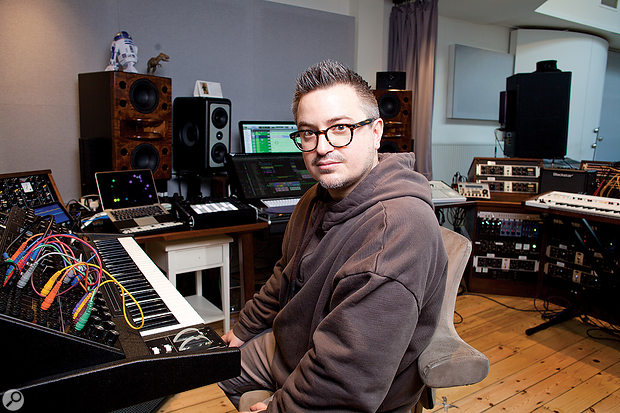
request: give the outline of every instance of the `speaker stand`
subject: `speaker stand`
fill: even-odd
[[[200,175],[197,174],[193,175],[185,175],[180,178],[186,183],[187,187],[187,193],[185,199],[189,201],[200,199],[202,198],[201,187],[201,180]]]

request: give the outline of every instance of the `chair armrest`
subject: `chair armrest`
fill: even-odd
[[[487,376],[490,366],[486,356],[462,340],[455,331],[445,331],[437,330],[434,335],[429,345],[421,354],[418,360],[420,375],[424,384],[432,388],[441,388],[473,384],[481,381]]]
[[[273,392],[266,390],[253,390],[243,393],[241,397],[240,397],[238,409],[239,412],[250,411],[250,407],[258,402],[262,402],[266,404],[269,404],[273,397]]]

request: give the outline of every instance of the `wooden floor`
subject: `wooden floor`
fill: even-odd
[[[576,318],[528,336],[524,332],[528,328],[542,323],[540,313],[519,311],[505,307],[534,310],[533,299],[502,296],[461,295],[457,300],[455,321],[457,330],[463,339],[485,354],[490,359],[491,367],[488,377],[480,383],[469,386],[437,390],[436,411],[473,412],[620,412],[620,343],[616,340],[591,339],[586,332],[590,328]],[[206,412],[220,413],[237,411],[216,385],[210,385],[174,396],[158,411],[163,412]],[[591,332],[596,336],[612,338],[602,332]],[[504,306],[487,299],[500,301]],[[538,307],[542,306],[542,302],[537,301]]]

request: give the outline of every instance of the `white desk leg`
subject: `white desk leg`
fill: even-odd
[[[167,271],[167,273],[169,280],[174,288],[176,289],[177,288],[176,281],[176,271],[170,268],[168,268]]]
[[[223,265],[220,269],[221,279],[221,294],[222,308],[224,315],[224,333],[228,332],[230,328],[230,280],[229,251],[229,244],[225,243],[223,246]]]
[[[204,296],[203,295],[202,274],[202,270],[198,270],[196,271],[195,272],[195,280],[196,294],[200,297]]]

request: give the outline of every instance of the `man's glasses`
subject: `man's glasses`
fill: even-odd
[[[336,148],[344,147],[348,145],[352,142],[354,130],[365,125],[372,123],[376,119],[370,118],[354,124],[335,124],[324,130],[299,130],[290,134],[290,138],[294,141],[295,145],[303,152],[309,152],[315,150],[318,145],[318,139],[319,135],[324,134],[330,145]]]

